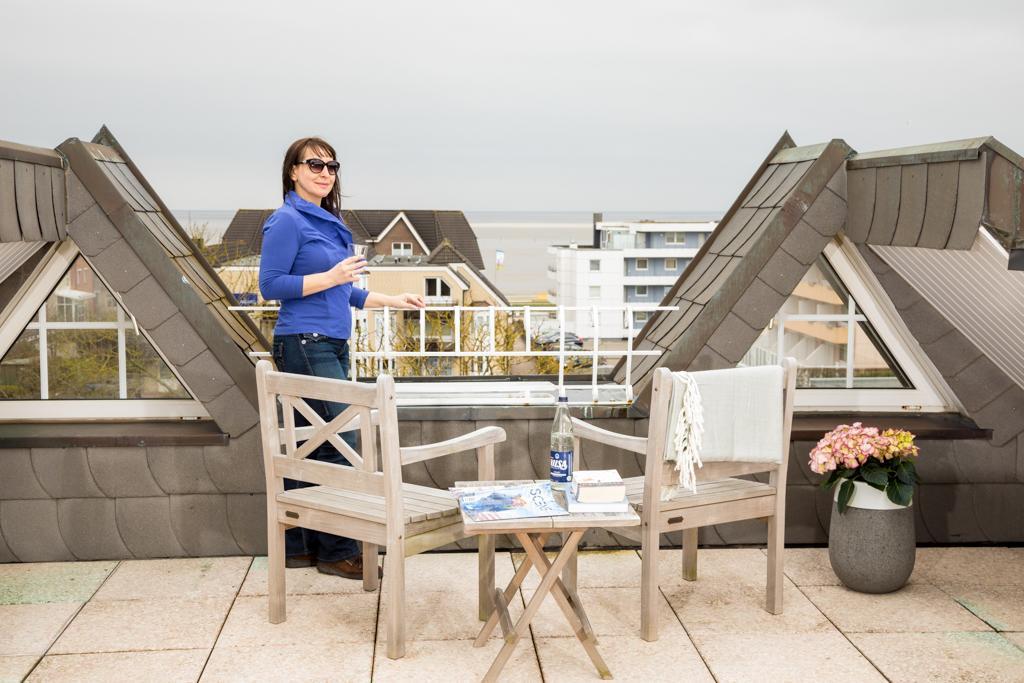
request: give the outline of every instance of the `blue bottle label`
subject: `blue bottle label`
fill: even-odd
[[[573,451],[554,451],[550,451],[551,456],[550,465],[550,478],[552,482],[561,483],[567,483],[571,481],[572,469]]]

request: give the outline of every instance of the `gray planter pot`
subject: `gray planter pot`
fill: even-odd
[[[834,501],[829,532],[829,557],[832,568],[843,584],[852,590],[868,593],[885,593],[897,590],[905,584],[913,570],[916,557],[916,542],[914,516],[910,506],[900,506],[889,501],[885,494],[862,482],[854,482],[856,489],[845,513],[840,514]]]

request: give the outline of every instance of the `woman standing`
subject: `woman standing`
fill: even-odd
[[[280,301],[281,306],[273,340],[273,357],[278,371],[339,379],[347,378],[349,370],[348,340],[352,329],[351,307],[424,308],[423,297],[408,293],[397,296],[384,295],[353,287],[366,267],[365,256],[354,256],[353,236],[340,217],[341,192],[337,177],[339,166],[334,148],[321,138],[309,137],[295,141],[286,152],[282,172],[284,204],[264,223],[259,282],[263,299]],[[355,579],[362,579],[362,554],[355,540],[312,530],[293,528],[286,532],[286,567],[317,566],[319,572]],[[345,465],[350,464],[335,447],[326,442],[308,457],[316,460]],[[343,404],[309,399],[308,404],[327,422],[348,407]],[[285,479],[285,489],[304,487],[311,484]],[[349,445],[355,446],[354,431],[342,435]],[[309,424],[299,414],[295,424]]]

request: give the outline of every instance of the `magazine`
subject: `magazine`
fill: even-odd
[[[472,521],[488,521],[568,515],[568,511],[556,501],[552,491],[550,481],[509,486],[491,487],[458,495],[461,508]]]

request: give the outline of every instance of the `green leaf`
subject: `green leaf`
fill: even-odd
[[[823,480],[821,484],[822,488],[829,489],[836,483],[839,478],[839,473],[835,470],[829,472],[827,477]]]
[[[900,482],[909,485],[914,485],[917,481],[917,475],[915,466],[910,460],[904,459],[898,463],[896,470],[896,475]]]
[[[889,500],[896,504],[904,506],[909,505],[912,499],[913,491],[913,486],[900,481],[899,479],[893,479],[886,488],[886,494]]]
[[[843,482],[840,488],[837,504],[837,508],[840,513],[844,513],[853,494],[855,489],[853,481],[848,480]]]
[[[889,473],[883,468],[879,466],[865,464],[861,469],[860,474],[861,478],[866,482],[881,490],[885,488],[889,481]]]

